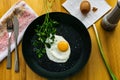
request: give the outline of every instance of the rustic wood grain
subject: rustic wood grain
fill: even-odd
[[[88,30],[90,34],[92,45],[91,54],[88,62],[82,70],[78,73],[73,76],[71,76],[66,80],[111,80],[111,79],[108,73],[101,57],[99,49],[97,43],[94,31],[92,27],[91,26]],[[100,24],[101,22],[101,18],[100,20],[96,22],[97,29],[99,34],[100,38],[103,48],[104,52],[105,52],[105,56],[112,70],[115,74],[117,76],[118,80],[120,80],[120,45],[120,36],[119,38],[120,32],[120,21],[119,23],[115,30],[111,32],[104,31]],[[31,70],[27,65],[24,60],[22,53],[22,45],[20,42],[19,48],[18,46],[19,52],[20,68],[20,72],[16,73],[15,71],[14,73],[14,50],[12,53],[12,69],[8,70],[6,68],[6,59],[3,60],[0,64],[0,80],[47,80],[41,76],[38,75]],[[45,13],[46,12],[44,8],[44,1],[42,0],[25,0],[32,8],[38,15],[41,15]],[[12,5],[18,1],[19,0],[0,0],[0,17],[2,17],[2,16]],[[55,0],[52,7],[51,8],[51,12],[64,12],[69,13],[60,5],[66,0]],[[113,8],[118,0],[106,0]]]

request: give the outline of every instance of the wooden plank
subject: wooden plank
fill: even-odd
[[[104,64],[100,54],[96,39],[94,32],[92,27],[91,26],[88,30],[90,34],[92,45],[91,54],[88,62],[83,69],[76,74],[66,79],[67,80],[111,80],[109,75]],[[104,30],[103,29],[100,24],[101,24],[101,18],[100,20],[96,22],[97,29],[100,37],[101,42],[103,46],[103,49],[105,53],[105,56],[111,68],[115,74],[117,76],[118,80],[120,80],[120,56],[119,52],[120,48],[120,36],[119,38],[120,30],[120,21],[119,23],[115,30],[112,32],[108,32]],[[46,80],[46,78],[42,78],[44,77],[38,75],[31,70],[26,64],[22,54],[22,45],[20,42],[19,48],[18,46],[19,52],[20,68],[20,72],[18,73],[14,72],[14,51],[12,54],[12,68],[11,70],[7,70],[6,67],[6,59],[0,63],[0,80]],[[31,8],[39,15],[41,15],[47,12],[45,10],[44,8],[44,4],[45,6],[44,0],[24,0],[27,4],[31,6]],[[8,0],[0,0],[0,17],[15,3],[19,0],[9,0],[9,3]],[[66,1],[67,0],[55,0],[52,7],[50,8],[51,12],[63,12],[68,13],[61,5],[62,3]],[[117,1],[117,0],[112,1],[108,0],[105,0],[113,7],[114,7]]]

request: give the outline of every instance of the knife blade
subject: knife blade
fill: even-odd
[[[18,20],[16,16],[14,16],[13,19],[14,32],[15,45],[15,72],[18,72],[19,70],[19,60],[18,62],[19,58],[18,60],[18,54],[17,41],[19,30],[19,24]]]

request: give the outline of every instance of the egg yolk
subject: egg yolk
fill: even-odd
[[[68,49],[68,43],[65,41],[60,41],[57,46],[58,46],[58,49],[63,52],[67,51]]]

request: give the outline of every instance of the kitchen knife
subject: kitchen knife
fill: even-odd
[[[19,58],[18,60],[18,54],[17,41],[19,30],[19,24],[18,20],[16,16],[14,16],[13,19],[14,32],[15,45],[15,72],[19,72],[19,60],[18,62]]]

